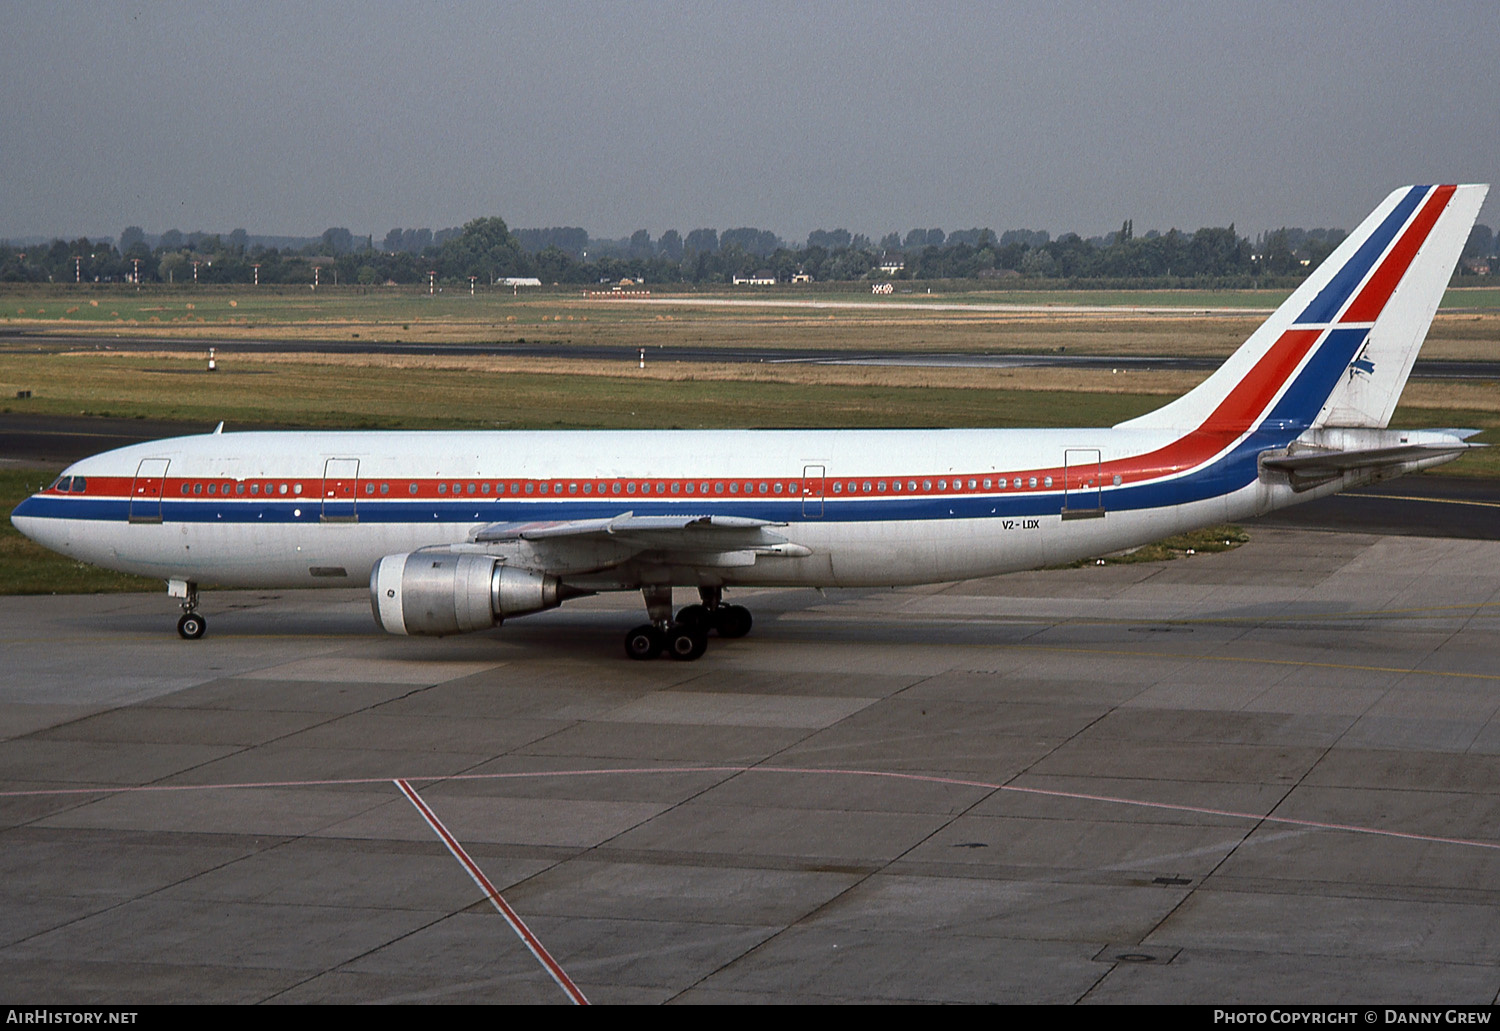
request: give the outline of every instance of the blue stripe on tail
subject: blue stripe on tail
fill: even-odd
[[[1349,261],[1341,268],[1296,321],[1293,325],[1331,323],[1347,300],[1413,213],[1431,188],[1430,186],[1413,186]]]

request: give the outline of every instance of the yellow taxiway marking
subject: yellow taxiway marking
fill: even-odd
[[[1352,497],[1408,501],[1496,508],[1500,508],[1500,502],[1479,501],[1460,499],[1449,499],[1414,496],[1408,496],[1346,492],[1343,496]]]

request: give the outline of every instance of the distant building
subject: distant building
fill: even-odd
[[[542,286],[540,279],[535,277],[506,277],[499,280],[499,285],[516,287],[523,286]]]
[[[883,274],[890,275],[895,275],[904,271],[905,265],[904,256],[900,255],[883,254],[878,267]]]
[[[813,277],[803,271],[799,270],[798,272],[794,273],[791,279],[791,284],[800,284],[813,282]]]
[[[737,274],[733,277],[733,285],[776,285],[778,281],[774,272],[768,269],[762,269],[745,276]]]

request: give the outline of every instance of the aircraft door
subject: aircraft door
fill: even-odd
[[[356,496],[358,485],[359,459],[330,458],[326,460],[322,486],[322,508],[320,522],[357,522]]]
[[[127,516],[128,522],[134,524],[162,524],[162,498],[169,460],[162,458],[147,458],[140,462],[132,484]]]
[[[1102,498],[1101,450],[1088,448],[1069,448],[1065,450],[1063,477],[1064,491],[1062,513],[1062,519],[1092,518],[1105,516]]]
[[[822,518],[824,511],[824,499],[825,469],[824,465],[805,465],[802,480],[802,518]]]

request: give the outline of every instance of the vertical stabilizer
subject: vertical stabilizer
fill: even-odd
[[[1119,425],[1134,428],[1208,428],[1230,411],[1255,423],[1271,414],[1288,425],[1386,427],[1489,187],[1482,185],[1407,186],[1390,194],[1214,374],[1189,393],[1160,409]]]

